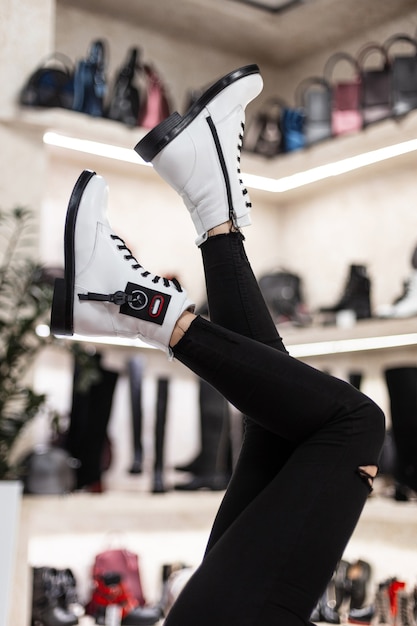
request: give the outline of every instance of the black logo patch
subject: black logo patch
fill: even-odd
[[[166,313],[171,297],[169,294],[164,294],[146,287],[128,282],[124,292],[133,298],[121,306],[119,313],[140,319],[162,325],[164,321]]]

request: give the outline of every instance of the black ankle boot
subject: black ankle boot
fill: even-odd
[[[32,608],[32,626],[73,626],[78,624],[78,618],[72,613],[59,605],[60,588],[57,579],[57,569],[46,567],[33,568],[33,585]]]
[[[326,313],[337,313],[344,310],[353,310],[357,319],[365,319],[371,317],[370,293],[371,289],[371,283],[367,273],[367,268],[363,265],[351,265],[349,274],[344,292],[339,300],[335,305],[328,307],[322,307],[319,312]]]
[[[349,597],[350,595],[350,610],[363,609],[367,594],[367,587],[369,583],[371,575],[371,568],[370,564],[362,560],[358,560],[352,563],[351,563],[347,570],[346,575]]]

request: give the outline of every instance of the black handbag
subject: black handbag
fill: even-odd
[[[284,151],[284,144],[281,123],[282,110],[287,106],[280,98],[272,98],[268,100],[254,117],[246,132],[243,147],[246,151],[261,155],[270,158],[275,156]]]
[[[32,107],[58,107],[71,109],[73,104],[74,90],[74,68],[70,59],[63,54],[55,52],[43,60],[43,61],[28,78],[21,91],[19,97],[19,104]]]
[[[413,109],[417,108],[417,40],[407,35],[398,34],[390,38],[385,42],[384,46],[390,62],[392,77],[391,83],[392,113],[396,116],[404,115]],[[392,52],[392,47],[398,43],[404,43],[412,45],[412,54],[396,54]]]
[[[363,121],[364,126],[389,118],[392,114],[391,97],[391,69],[388,56],[384,47],[376,43],[371,42],[363,47],[358,54],[357,59],[360,68],[362,88],[361,93],[361,105]],[[369,66],[369,57],[376,54],[378,59],[377,64],[372,67]]]
[[[280,323],[287,321],[301,325],[306,324],[310,322],[310,317],[306,311],[302,290],[302,281],[300,276],[292,272],[285,270],[281,270],[270,274],[266,274],[259,279],[259,286],[266,303],[275,322]]]
[[[126,62],[120,69],[116,77],[106,113],[107,117],[113,120],[121,122],[130,127],[134,127],[138,125],[139,112],[146,98],[144,82],[146,80],[143,67],[138,62],[139,52],[138,48],[131,48],[128,53]],[[139,79],[142,73],[142,81]]]
[[[79,465],[78,461],[62,448],[48,445],[40,445],[26,455],[20,465],[25,493],[45,495],[63,494],[72,492],[76,486],[76,469]]]
[[[296,101],[299,107],[304,110],[304,133],[306,146],[311,145],[328,138],[332,136],[332,97],[331,86],[324,78],[315,76],[304,79],[298,86],[296,92]]]
[[[74,80],[74,93],[73,110],[101,118],[104,113],[104,100],[107,90],[105,54],[105,43],[101,40],[95,40],[90,46],[88,54],[86,58],[80,60],[76,65]]]

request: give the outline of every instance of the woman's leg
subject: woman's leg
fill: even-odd
[[[173,355],[212,385],[227,399],[261,427],[297,446],[284,467],[234,521],[214,546],[168,616],[167,626],[194,626],[197,618],[200,626],[255,626],[268,621],[289,622],[292,614],[296,623],[305,622],[324,588],[353,530],[369,490],[368,478],[361,471],[375,473],[383,437],[383,415],[372,402],[351,386],[311,368],[276,349],[194,316],[187,295],[177,283],[153,275],[142,267],[111,228],[105,216],[107,194],[105,181],[86,171],[77,183],[70,201],[65,232],[65,279],[56,284],[52,309],[52,328],[54,332],[141,338]]]
[[[210,318],[215,323],[223,327],[285,352],[286,350],[262,294],[247,257],[243,242],[245,237],[239,232],[230,232],[209,237],[200,247],[203,262]]]
[[[241,232],[230,232],[209,237],[200,247],[204,268],[210,316],[211,320],[219,325],[271,346],[280,351],[286,351],[260,290],[244,249],[243,238]],[[291,442],[271,433],[245,416],[244,421],[244,434],[242,446],[236,466],[211,530],[206,552],[207,553],[249,503],[259,494],[285,464],[295,447]]]
[[[167,617],[166,626],[187,626],[198,620],[199,626],[254,626],[258,624],[302,624],[306,622],[319,596],[324,589],[354,529],[370,489],[368,478],[359,468],[365,468],[369,475],[375,474],[384,433],[382,413],[371,400],[346,383],[316,370],[281,352],[197,318],[174,348],[175,357],[219,389],[239,409],[272,433],[289,440],[295,449],[283,468],[248,505],[215,543]]]

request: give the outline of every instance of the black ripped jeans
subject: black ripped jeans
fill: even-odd
[[[299,626],[306,624],[319,597],[326,587],[354,529],[370,491],[369,481],[359,473],[359,466],[377,466],[384,437],[384,416],[380,409],[367,397],[347,383],[319,371],[291,357],[286,351],[268,311],[246,256],[240,232],[209,238],[201,247],[205,272],[211,323],[198,316],[174,349],[174,357],[216,388],[246,416],[244,440],[236,468],[214,523],[204,559],[172,608],[165,622],[166,626]]]

